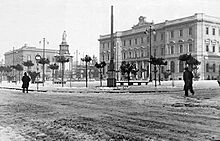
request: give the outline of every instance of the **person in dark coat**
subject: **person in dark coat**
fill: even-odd
[[[23,82],[22,86],[23,90],[23,93],[25,93],[25,88],[27,93],[28,93],[28,89],[30,80],[30,77],[26,75],[28,74],[25,72],[23,77],[22,78],[22,82]]]
[[[194,92],[192,84],[193,84],[193,77],[194,77],[192,72],[187,68],[189,67],[186,67],[184,72],[183,73],[184,86],[185,96],[188,96],[188,91],[189,89],[192,94],[193,96],[194,94]]]

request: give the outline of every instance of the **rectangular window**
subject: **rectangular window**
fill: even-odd
[[[123,41],[123,46],[126,46],[126,40]]]
[[[215,28],[212,29],[212,34],[215,35]]]
[[[209,45],[206,45],[206,51],[209,52]]]
[[[164,38],[164,34],[162,33],[161,33],[161,40],[162,42]]]
[[[131,47],[132,43],[132,40],[129,40],[129,44]]]
[[[190,27],[189,30],[189,35],[192,35],[192,27]]]
[[[147,41],[149,44],[150,40],[149,35],[147,38]]]
[[[170,31],[170,38],[174,38],[174,31]]]
[[[192,44],[189,44],[189,52],[192,52]]]
[[[166,53],[165,52],[164,48],[161,48],[161,54],[162,56]]]
[[[141,37],[141,43],[145,42],[143,41],[143,37]]]
[[[137,37],[135,40],[135,44],[137,44]]]
[[[180,53],[183,53],[183,45],[180,45],[180,51],[179,49]]]
[[[102,50],[106,49],[105,48],[104,44],[105,43],[101,44]]]
[[[213,52],[215,52],[215,45],[213,45]]]
[[[209,27],[206,27],[206,33],[208,36],[209,32]]]
[[[28,61],[31,60],[31,55],[27,55],[27,59]]]
[[[156,41],[156,33],[154,36],[154,41]]]
[[[171,54],[174,54],[174,46],[171,46]]]
[[[219,34],[220,37],[220,28],[218,32]]]
[[[183,35],[183,30],[181,30],[183,29],[179,30],[179,36],[182,37]]]

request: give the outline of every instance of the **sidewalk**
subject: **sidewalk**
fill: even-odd
[[[158,81],[156,88],[154,82],[148,83],[148,85],[142,85],[124,86],[110,87],[106,87],[106,82],[103,82],[103,87],[99,87],[99,81],[92,82],[88,82],[88,87],[85,87],[85,82],[73,82],[65,84],[63,88],[61,84],[52,84],[52,82],[45,82],[43,87],[43,83],[38,85],[38,91],[37,88],[37,84],[30,84],[29,90],[31,91],[46,92],[57,92],[78,93],[107,93],[105,92],[114,93],[134,93],[161,92],[178,91],[182,91],[183,89],[183,85],[184,85],[183,81],[175,80],[177,81],[162,81],[160,86],[159,84],[158,86]],[[218,89],[220,88],[216,80],[205,80],[201,81],[194,81],[193,86],[195,90],[198,89]],[[21,86],[21,82],[15,83],[9,83],[5,81],[4,80],[1,84],[0,82],[0,88],[5,89],[9,89],[22,90]]]

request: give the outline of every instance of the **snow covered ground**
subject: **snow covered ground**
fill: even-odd
[[[99,90],[100,88],[100,82],[98,81],[94,81],[88,82],[88,86],[86,89],[85,84],[85,82],[69,82],[65,84],[64,84],[63,88],[61,84],[54,84],[50,81],[46,81],[43,87],[43,84],[39,84],[38,86],[38,90],[54,90],[52,91],[61,90],[65,91],[74,90],[90,90],[88,89]],[[163,90],[168,90],[177,89],[181,90],[183,88],[184,82],[181,80],[177,80],[173,81],[161,81],[161,85],[157,85],[159,84],[158,80],[156,89]],[[193,84],[194,89],[216,89],[220,88],[216,80],[202,80],[200,81],[194,81]],[[147,85],[135,86],[129,86],[129,90],[152,90],[150,89],[155,90],[155,82],[153,81]],[[5,81],[4,80],[1,84],[0,82],[0,87],[19,88],[21,88],[21,82],[16,83],[9,83]],[[30,88],[29,89],[33,90],[37,90],[37,84],[30,84]],[[107,82],[105,81],[102,82],[103,88],[104,89],[108,89],[106,86]]]
[[[88,88],[85,87],[85,82],[76,82],[68,83],[63,87],[59,84],[53,84],[47,81],[44,86],[39,85],[39,90],[47,90],[47,93],[29,92],[32,94],[22,94],[22,91],[3,89],[8,88],[21,89],[21,83],[16,84],[4,82],[0,84],[1,89],[0,94],[0,141],[25,141],[35,139],[46,140],[63,138],[74,138],[80,140],[92,140],[101,139],[106,140],[118,137],[130,139],[148,139],[154,141],[170,138],[175,140],[194,139],[200,140],[207,139],[220,139],[219,133],[219,128],[218,124],[220,120],[220,105],[219,86],[216,80],[207,80],[203,81],[194,81],[195,96],[191,96],[188,98],[184,98],[183,85],[183,81],[163,81],[160,86],[154,87],[154,82],[148,84],[150,85],[132,86],[124,89],[125,93],[103,93],[103,89],[111,92],[113,89],[105,87],[99,88],[99,81],[88,82]],[[98,93],[83,93],[88,90],[92,90],[101,91],[102,94]],[[30,89],[37,90],[37,84],[30,84]],[[82,93],[63,93],[81,89]],[[141,91],[144,93],[126,93],[128,91],[136,92]],[[106,87],[106,81],[102,83]],[[58,137],[57,134],[63,135]],[[157,92],[161,90],[165,92]],[[144,91],[152,91],[149,93]]]

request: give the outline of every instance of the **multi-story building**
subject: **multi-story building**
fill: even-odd
[[[164,22],[155,24],[150,22],[146,22],[144,17],[140,15],[138,24],[134,25],[131,29],[123,31],[118,31],[114,33],[114,47],[115,51],[114,55],[115,63],[115,71],[119,70],[122,61],[128,61],[132,63],[135,63],[137,68],[143,71],[139,71],[137,77],[139,79],[148,79],[149,62],[148,62],[150,55],[150,47],[152,56],[165,58],[169,64],[161,68],[161,72],[169,70],[173,73],[172,77],[175,79],[182,79],[182,74],[184,67],[184,63],[178,60],[179,56],[183,54],[190,54],[199,61],[201,62],[198,68],[198,73],[200,73],[200,79],[215,79],[220,73],[220,18],[209,16],[202,13],[196,13],[195,15],[178,19],[172,20],[167,20]],[[106,61],[108,67],[110,60],[110,34],[107,35],[100,35],[99,41],[100,43],[100,61]],[[154,34],[146,34],[146,31],[149,31],[150,27],[157,32]],[[153,72],[153,68],[151,68],[151,72]],[[120,73],[119,76],[120,79]]]
[[[30,71],[37,71],[37,64],[35,58],[35,57],[38,53],[42,58],[43,56],[43,49],[38,48],[34,47],[30,47],[26,45],[24,45],[24,46],[18,49],[15,49],[11,51],[7,52],[4,54],[5,58],[5,66],[10,66],[19,64],[21,65],[28,60],[31,60],[34,65],[30,69]],[[45,58],[48,58],[50,62],[51,63],[55,63],[55,61],[56,61],[54,56],[57,56],[59,52],[59,50],[45,49]],[[51,74],[51,70],[47,67],[45,67],[45,71],[46,77],[47,79]],[[14,72],[10,72],[15,74],[12,74],[16,76],[16,80],[18,80],[18,75],[15,75],[19,72]],[[42,65],[39,64],[39,72],[42,72]],[[27,72],[27,67],[23,66],[25,72],[26,70]]]

